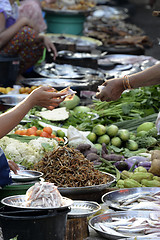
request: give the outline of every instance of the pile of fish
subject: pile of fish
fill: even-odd
[[[153,210],[148,216],[148,217],[135,216],[131,216],[126,218],[116,217],[113,216],[111,219],[113,221],[108,221],[95,223],[94,227],[100,231],[104,231],[102,232],[110,235],[119,237],[136,236],[141,236],[141,239],[145,239],[149,237],[153,237],[155,238],[160,237],[160,214],[156,213]]]
[[[147,210],[160,211],[160,193],[159,191],[155,193],[144,192],[142,193],[137,193],[127,196],[129,197],[122,198],[117,201],[117,205],[120,206],[118,207],[124,210]]]
[[[57,188],[53,183],[45,182],[37,182],[31,187],[27,190],[26,195],[26,206],[29,207],[60,207],[62,204],[62,197]]]

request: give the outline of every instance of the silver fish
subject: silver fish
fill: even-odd
[[[111,235],[113,235],[121,237],[126,237],[124,235],[106,226],[102,223],[99,223],[100,228],[105,232]]]
[[[160,211],[160,205],[156,204],[153,202],[141,202],[136,205],[130,208],[130,210],[151,210]]]

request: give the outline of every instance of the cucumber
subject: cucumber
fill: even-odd
[[[128,120],[126,120],[121,122],[113,123],[118,126],[116,127],[127,129],[132,132],[136,132],[138,126],[143,123],[146,122],[150,121],[151,122],[155,122],[157,118],[157,113],[154,113],[154,114],[147,116],[143,118]]]

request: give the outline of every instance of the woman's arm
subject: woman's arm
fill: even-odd
[[[32,28],[34,28],[34,27],[31,21],[28,20],[30,19],[24,18],[26,17],[20,19],[16,21],[16,23],[11,26],[10,27],[6,29],[5,27],[6,21],[3,13],[0,13],[0,49],[10,41],[20,29],[21,28],[24,26],[28,26]]]
[[[147,86],[150,86],[160,84],[160,64],[157,64],[145,70],[128,76],[129,83],[130,87],[134,89],[135,88]],[[125,89],[124,82],[125,84],[125,79],[124,77],[122,78],[117,78],[105,81],[102,85],[106,87],[101,91],[96,94],[97,98],[103,101],[112,101],[118,100]]]
[[[0,115],[0,138],[1,138],[10,132],[23,118],[33,106],[37,105],[48,108],[49,109],[53,109],[53,108],[58,106],[63,100],[64,99],[60,98],[61,96],[65,95],[65,93],[61,93],[51,92],[47,91],[51,89],[50,87],[39,87],[30,94],[21,102],[16,106],[10,110]]]

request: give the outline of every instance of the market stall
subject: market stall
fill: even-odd
[[[126,9],[94,6],[95,10],[86,18],[84,32],[85,36],[80,37],[76,35],[47,33],[58,49],[58,56],[56,61],[51,60],[49,52],[40,64],[35,65],[29,77],[21,81],[20,85],[0,86],[0,106],[2,113],[16,105],[35,89],[42,85],[50,85],[57,91],[62,91],[67,88],[68,93],[62,103],[52,111],[39,107],[32,108],[19,124],[8,134],[0,140],[0,146],[8,159],[15,161],[21,167],[17,174],[11,172],[12,184],[4,187],[0,190],[1,207],[0,212],[0,224],[3,234],[0,235],[0,239],[28,240],[37,239],[71,240],[132,239],[159,239],[160,209],[159,203],[160,185],[160,140],[155,123],[159,109],[159,99],[160,89],[158,85],[123,91],[122,95],[118,100],[109,102],[102,102],[96,98],[97,90],[105,80],[139,72],[159,63],[158,59],[145,55],[145,47],[152,47],[152,43],[142,30],[134,25],[125,22],[129,17],[129,13]],[[58,9],[53,11],[50,6],[43,3],[43,10],[53,13],[62,11],[62,6],[58,5],[51,6]],[[32,229],[33,221],[36,222],[36,228]],[[64,11],[78,11],[72,8]],[[39,227],[43,230],[39,233],[38,232]],[[19,221],[18,226],[14,221]],[[85,2],[81,6],[86,7]],[[26,225],[28,230],[26,235]]]

